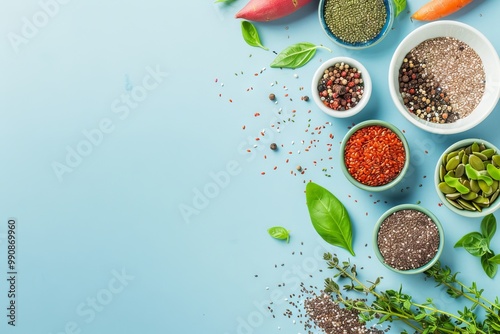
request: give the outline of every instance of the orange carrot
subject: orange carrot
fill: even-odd
[[[474,0],[432,0],[424,5],[412,15],[412,18],[416,20],[427,21],[436,20],[442,18],[455,12],[469,4]]]

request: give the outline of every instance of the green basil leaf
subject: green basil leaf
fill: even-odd
[[[268,231],[269,235],[274,238],[280,240],[286,240],[288,244],[290,238],[289,231],[283,227],[279,226],[275,226],[268,229]]]
[[[476,241],[481,239],[484,237],[478,232],[472,232],[463,236],[454,246],[454,248],[463,247],[466,245],[470,246],[472,244]]]
[[[347,211],[344,205],[331,193],[326,189],[310,181],[306,187],[306,201],[312,224],[317,233],[327,242],[335,246],[341,247],[347,250],[354,256],[355,256],[352,246],[352,225]]]
[[[497,226],[496,223],[496,219],[493,214],[488,214],[488,215],[484,217],[481,223],[481,231],[483,236],[488,240],[488,245],[496,231]]]
[[[254,47],[259,47],[265,50],[269,50],[267,47],[263,46],[260,40],[260,38],[256,28],[255,27],[251,22],[247,21],[242,21],[241,24],[241,28],[243,37],[247,44]]]
[[[395,17],[396,17],[405,9],[407,5],[407,1],[405,0],[394,0],[395,7],[396,9],[395,13]]]
[[[321,45],[317,45],[307,42],[302,42],[289,46],[279,53],[273,61],[269,67],[276,68],[292,68],[292,69],[304,66],[307,63],[312,59],[316,52],[317,48],[322,48],[326,49],[331,52],[332,51]]]
[[[489,258],[488,261],[492,263],[500,264],[500,254],[496,255],[495,255]]]
[[[496,275],[498,268],[498,264],[496,263],[491,262],[490,259],[494,257],[494,253],[485,253],[481,258],[481,263],[484,271],[488,276],[488,277],[492,278]]]

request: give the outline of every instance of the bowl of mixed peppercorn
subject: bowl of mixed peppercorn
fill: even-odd
[[[344,118],[353,116],[359,113],[367,104],[372,92],[372,84],[370,76],[365,67],[358,61],[349,57],[334,57],[324,62],[316,71],[313,76],[311,89],[313,99],[319,108],[328,115],[339,118]]]
[[[471,26],[455,21],[437,21],[420,26],[404,38],[397,48],[392,58],[389,69],[389,88],[392,99],[400,113],[414,125],[428,132],[440,134],[454,134],[466,131],[481,123],[494,110],[500,95],[500,61],[495,49],[483,34]]]
[[[369,120],[360,123],[352,127],[345,136],[341,144],[340,153],[341,169],[346,177],[352,184],[361,189],[372,192],[384,191],[393,187],[403,179],[409,167],[410,159],[410,153],[408,143],[402,132],[394,125],[381,120]]]
[[[320,0],[318,13],[320,24],[327,36],[336,44],[342,47],[350,49],[364,49],[375,45],[382,41],[391,29],[395,15],[395,10],[393,0]]]

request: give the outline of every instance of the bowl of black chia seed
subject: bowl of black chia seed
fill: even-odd
[[[336,44],[342,47],[353,49],[362,49],[373,46],[381,42],[391,29],[395,15],[395,8],[392,0],[320,0],[318,13],[320,24],[327,36]]]
[[[370,76],[365,67],[358,61],[349,57],[334,57],[323,62],[318,68],[313,75],[311,86],[312,97],[317,106],[324,112],[332,117],[343,118],[354,116],[360,112],[367,104],[370,98],[372,90],[372,84]]]
[[[377,257],[383,265],[392,271],[403,274],[416,274],[426,271],[436,263],[441,255],[444,247],[444,232],[441,224],[434,214],[425,208],[414,204],[401,204],[386,211],[378,220],[375,226],[373,236],[373,245],[375,253]]]
[[[482,33],[469,25],[460,22],[443,20],[428,23],[416,29],[403,39],[395,51],[390,63],[388,79],[391,97],[399,112],[414,125],[428,132],[440,134],[456,134],[470,129],[482,122],[494,109],[500,96],[500,60],[494,47]]]

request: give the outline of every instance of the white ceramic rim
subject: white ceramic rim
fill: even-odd
[[[345,118],[353,116],[359,113],[367,104],[370,98],[372,91],[372,82],[368,70],[358,61],[349,57],[333,57],[323,62],[314,73],[312,80],[311,87],[312,97],[318,108],[330,116],[338,118]],[[354,107],[345,111],[337,111],[327,107],[322,103],[317,90],[318,83],[323,74],[325,68],[340,62],[348,63],[352,67],[356,67],[361,73],[364,85],[364,93],[358,104]]]
[[[414,30],[403,39],[395,51],[390,63],[388,78],[389,90],[393,101],[399,112],[409,121],[416,126],[428,132],[439,134],[453,134],[463,132],[472,128],[482,122],[494,109],[500,97],[500,60],[496,50],[487,38],[478,30],[464,23],[448,20],[444,20],[428,23]],[[486,82],[485,93],[481,101],[472,114],[465,118],[449,124],[438,124],[425,121],[418,118],[407,110],[402,101],[398,85],[398,72],[405,55],[414,47],[425,40],[436,37],[444,37],[451,36],[463,41],[473,47],[481,58],[485,66]],[[481,51],[476,47],[481,44]]]

